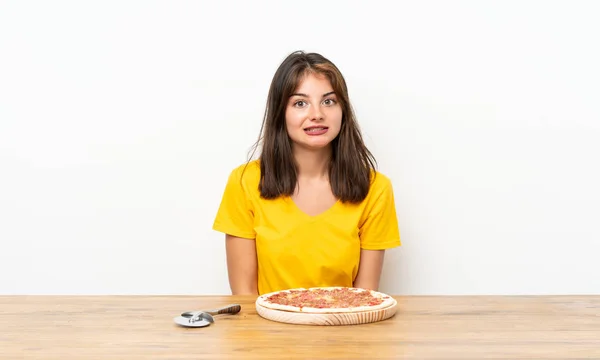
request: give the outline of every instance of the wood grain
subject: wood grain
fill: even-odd
[[[396,315],[388,320],[369,324],[336,327],[285,324],[264,319],[257,315],[253,297],[244,296],[6,296],[0,298],[0,359],[297,359],[600,359],[600,296],[442,297],[396,297],[398,308]],[[187,310],[212,309],[233,303],[241,304],[242,311],[235,315],[217,315],[215,324],[204,328],[183,328],[173,323],[173,317]]]
[[[397,307],[397,302],[395,299],[393,304],[385,308],[368,311],[341,313],[306,313],[277,310],[264,307],[257,303],[256,308],[258,315],[266,319],[274,321],[292,324],[328,326],[334,326],[355,325],[371,323],[386,320],[392,317],[396,313]]]

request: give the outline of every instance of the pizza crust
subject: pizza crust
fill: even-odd
[[[345,287],[315,287],[311,288],[299,288],[277,291],[259,296],[256,301],[256,305],[271,309],[285,311],[303,313],[348,313],[370,311],[386,308],[394,305],[395,301],[391,296],[377,291],[365,289]],[[270,296],[285,293],[289,293],[297,291],[326,290],[333,290],[336,289],[345,289],[356,292],[368,292],[376,298],[383,300],[382,303],[375,305],[368,305],[353,307],[334,307],[324,308],[302,307],[273,303],[267,300]]]

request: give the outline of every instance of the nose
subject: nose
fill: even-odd
[[[309,116],[310,120],[314,121],[318,121],[323,120],[323,114],[322,110],[320,106],[311,106]]]

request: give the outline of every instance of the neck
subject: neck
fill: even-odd
[[[328,146],[326,149],[318,150],[317,151],[300,148],[294,148],[294,155],[298,168],[298,178],[328,178],[329,174],[329,165],[331,157],[331,150]]]

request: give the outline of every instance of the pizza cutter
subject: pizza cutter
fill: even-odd
[[[214,319],[212,315],[229,314],[235,314],[242,310],[240,304],[232,304],[221,308],[210,310],[190,311],[182,313],[181,315],[173,319],[179,325],[187,327],[204,327],[214,323]]]

